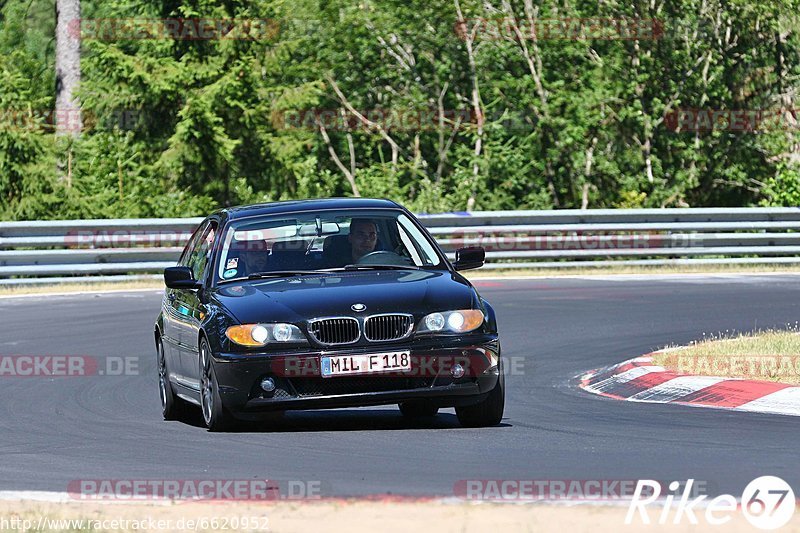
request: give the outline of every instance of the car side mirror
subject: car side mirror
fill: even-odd
[[[193,273],[190,267],[180,266],[166,268],[164,271],[164,282],[167,287],[173,289],[197,289],[201,287],[200,282],[194,280]]]
[[[454,268],[458,271],[479,268],[485,264],[485,250],[481,247],[469,247],[456,250]]]

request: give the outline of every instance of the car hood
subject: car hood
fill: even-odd
[[[436,311],[471,308],[476,304],[477,294],[465,279],[448,271],[420,271],[375,271],[351,272],[322,275],[259,280],[220,286],[212,291],[211,298],[226,309],[241,323],[276,322],[302,322],[313,318],[339,316],[364,316],[381,313],[406,312],[419,316]],[[361,312],[357,312],[351,307],[355,304],[363,304],[366,308]]]

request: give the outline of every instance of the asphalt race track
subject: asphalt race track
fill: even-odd
[[[406,423],[394,407],[292,413],[281,421],[227,434],[211,434],[200,426],[200,416],[192,423],[161,421],[152,330],[162,297],[159,292],[0,299],[0,355],[86,355],[98,357],[138,357],[138,375],[75,377],[0,377],[0,490],[66,491],[70,481],[81,479],[259,479],[321,481],[324,495],[342,496],[372,494],[452,495],[455,481],[467,479],[656,480],[704,480],[710,492],[739,494],[749,481],[761,475],[780,475],[800,494],[800,463],[797,459],[800,419],[793,417],[606,400],[574,389],[570,379],[583,371],[634,357],[670,343],[684,343],[710,332],[786,326],[800,319],[800,276],[729,276],[712,277],[565,279],[478,281],[478,288],[497,310],[507,374],[506,418],[499,428],[461,429],[452,410],[444,410],[432,423]]]

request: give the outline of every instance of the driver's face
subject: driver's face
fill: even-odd
[[[348,238],[352,248],[354,258],[358,258],[370,252],[374,251],[377,241],[377,229],[375,224],[364,224],[360,223],[350,227],[350,233]]]

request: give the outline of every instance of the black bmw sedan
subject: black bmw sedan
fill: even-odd
[[[482,248],[459,249],[453,264],[415,217],[406,208],[385,199],[328,199],[274,203],[224,209],[209,216],[194,233],[176,265],[165,270],[166,293],[154,330],[158,360],[160,397],[165,420],[181,418],[190,403],[199,406],[209,430],[223,430],[236,420],[253,420],[275,411],[398,404],[403,416],[432,418],[440,408],[454,407],[462,426],[499,425],[504,411],[504,377],[494,310],[458,271],[483,266],[485,254]]]

